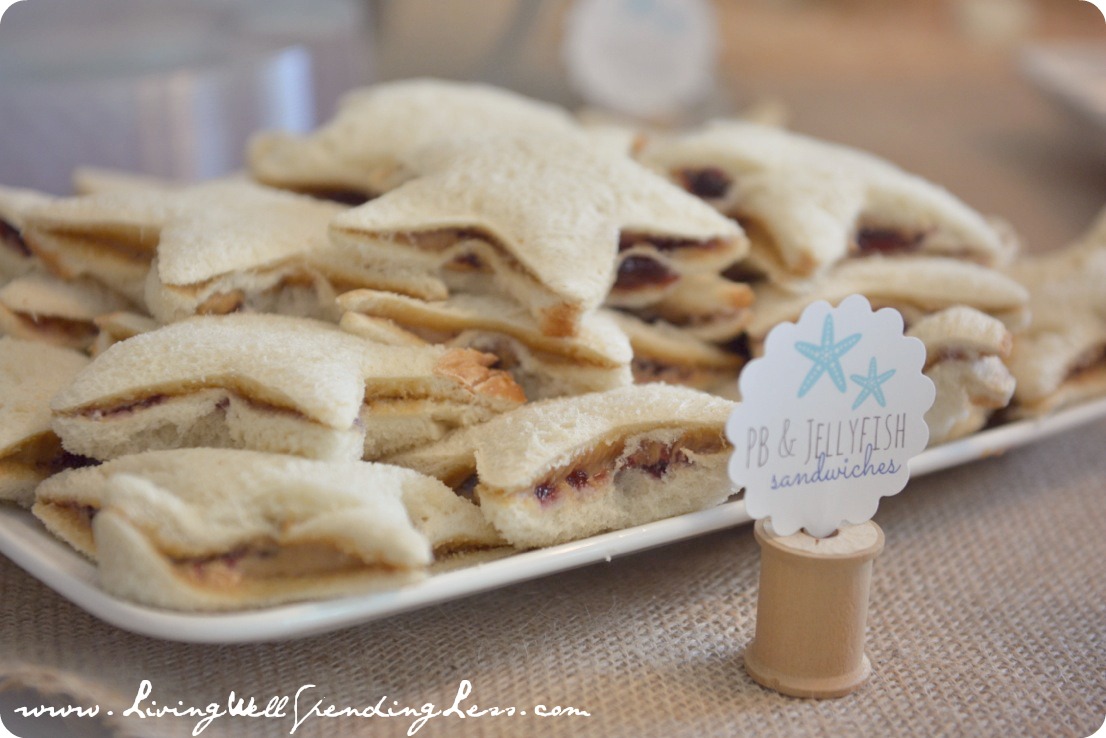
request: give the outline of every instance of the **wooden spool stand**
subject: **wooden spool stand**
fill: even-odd
[[[883,531],[873,522],[843,527],[831,536],[820,540],[803,532],[780,537],[766,520],[758,520],[754,532],[761,549],[761,565],[755,634],[744,655],[746,671],[757,683],[787,695],[806,698],[833,698],[843,696],[864,685],[872,666],[863,652],[872,566],[884,543]]]

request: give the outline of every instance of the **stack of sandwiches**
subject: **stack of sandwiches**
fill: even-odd
[[[1009,229],[976,213],[947,192],[872,156],[770,127],[732,120],[673,135],[585,125],[560,108],[480,85],[415,80],[376,86],[350,94],[332,121],[307,136],[260,132],[248,147],[248,173],[190,185],[98,170],[77,171],[73,198],[0,187],[0,417],[0,500],[29,507],[48,529],[98,565],[105,590],[146,605],[189,610],[235,609],[398,587],[458,562],[570,541],[716,505],[735,493],[725,473],[730,450],[724,432],[743,364],[761,351],[768,331],[818,299],[835,302],[856,291],[903,313],[909,332],[925,344],[938,399],[927,418],[933,443],[964,436],[1000,419],[1038,414],[1105,390],[1106,308],[1100,299],[1106,222],[1062,255],[1019,261]]]

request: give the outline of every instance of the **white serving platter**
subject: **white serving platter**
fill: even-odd
[[[10,506],[0,507],[0,552],[71,602],[104,621],[131,632],[172,641],[231,644],[297,638],[340,629],[594,563],[750,522],[742,500],[734,500],[717,507],[550,548],[520,553],[434,574],[423,581],[392,591],[225,614],[194,614],[148,608],[115,598],[99,588],[96,566],[56,539],[27,511]],[[1106,398],[1039,419],[1003,425],[926,451],[910,462],[915,477],[991,456],[1106,417]]]

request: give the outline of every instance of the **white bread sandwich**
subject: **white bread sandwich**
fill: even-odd
[[[797,320],[803,309],[812,302],[823,299],[835,305],[850,294],[858,293],[867,297],[874,308],[891,307],[901,312],[907,325],[912,325],[927,315],[958,305],[968,306],[1000,320],[1012,331],[1024,325],[1028,319],[1028,293],[1022,285],[1001,272],[969,262],[945,257],[907,256],[888,258],[874,256],[868,258],[842,261],[830,269],[804,291],[792,291],[781,286],[765,283],[756,286],[755,310],[748,326],[748,333],[755,350],[771,328],[782,321]]]
[[[1017,381],[1011,417],[1035,417],[1083,401],[1106,394],[1106,245],[1106,210],[1088,231],[1072,245],[1058,251],[1020,259],[1010,266],[1009,274],[1028,288],[1031,322],[1024,331],[1015,332],[1013,349],[1008,363]]]
[[[438,438],[453,428],[482,421],[525,400],[523,394],[507,374],[486,368],[495,358],[464,349],[394,347],[371,343],[322,322],[274,315],[237,314],[194,318],[130,338],[101,353],[53,402],[54,428],[69,451],[103,460],[146,450],[201,446],[251,449],[323,459],[369,459]]]
[[[233,217],[236,212],[251,213],[266,207],[287,206],[297,200],[293,195],[245,180],[229,178],[188,186],[165,188],[111,188],[85,195],[55,199],[25,212],[22,236],[27,246],[52,273],[67,280],[87,275],[142,306],[145,299],[147,275],[158,251],[162,230],[187,218],[207,218],[205,226],[230,227],[232,232],[221,240],[219,249],[207,248],[205,257],[190,261],[187,256],[172,255],[164,280],[171,284],[195,284],[230,269],[256,265],[258,251],[270,258],[290,250],[286,241],[271,248]],[[185,228],[184,240],[213,236]],[[187,243],[177,248],[187,249]]]
[[[242,491],[272,483],[274,479],[289,477],[303,482],[315,478],[323,481],[317,494],[328,495],[327,485],[343,478],[351,491],[399,498],[413,527],[426,538],[435,557],[442,558],[459,552],[500,546],[503,542],[471,502],[454,493],[438,481],[408,469],[365,462],[326,462],[245,450],[199,448],[152,451],[120,457],[97,466],[64,471],[41,483],[35,493],[33,512],[51,532],[88,558],[97,559],[92,521],[104,507],[112,478],[120,473],[140,477],[167,490],[197,495],[196,487],[211,488],[202,494],[223,495],[238,505],[256,503],[259,492]],[[312,500],[305,494],[299,504],[309,506]]]
[[[684,387],[656,384],[631,386],[600,393],[533,403],[481,425],[463,430],[436,444],[393,457],[389,461],[435,475],[460,492],[473,494],[483,514],[513,546],[524,548],[547,546],[709,507],[725,500],[733,491],[725,469],[731,451],[722,430],[733,403]]]
[[[406,157],[415,150],[455,137],[509,133],[561,134],[578,131],[578,125],[560,108],[486,85],[427,79],[414,79],[387,83],[357,90],[344,97],[334,118],[307,137],[280,132],[257,133],[250,142],[246,159],[251,173],[259,182],[342,202],[359,204],[398,186],[415,174],[406,164]]]
[[[710,390],[723,383],[734,382],[747,357],[723,349],[663,321],[646,322],[626,313],[613,311],[614,318],[629,339],[633,352],[632,369],[635,382],[641,384],[660,382],[683,385],[703,390]]]
[[[340,214],[332,223],[331,237],[348,255],[343,258],[370,266],[391,284],[378,287],[425,299],[442,299],[452,292],[503,292],[527,308],[548,336],[574,336],[584,315],[601,305],[612,290],[643,291],[660,299],[682,273],[709,271],[742,257],[747,245],[737,225],[694,197],[624,156],[598,151],[576,135],[459,139],[417,151],[409,161],[419,176],[376,199]],[[646,261],[663,267],[664,275],[678,267],[675,280],[637,268]]]
[[[52,396],[67,385],[89,362],[87,357],[75,351],[43,343],[22,340],[3,336],[0,340],[0,501],[13,502],[26,506],[32,503],[35,486],[49,475],[83,461],[65,453],[58,438],[51,429],[50,401]]]
[[[220,185],[204,185],[192,189],[188,200],[177,191],[154,189],[108,190],[94,194],[58,199],[30,211],[26,215],[23,236],[28,247],[54,275],[66,280],[88,276],[141,305],[144,297],[146,275],[154,257],[161,229],[169,219],[190,205],[202,207],[206,201],[216,202],[224,196]]]
[[[937,397],[925,417],[929,430],[929,446],[957,439],[983,428],[993,414],[1008,405],[1014,392],[1015,381],[1004,361],[1010,354],[1012,339],[1010,331],[998,320],[971,308],[956,306],[926,317],[911,326],[905,334],[923,341],[926,349],[926,362],[924,372],[934,383]]]
[[[422,578],[433,559],[463,548],[501,545],[499,539],[471,504],[453,494],[439,482],[406,469],[360,462],[324,462],[245,451],[191,449],[137,454],[51,480],[36,503],[35,511],[52,530],[98,560],[101,584],[108,593],[153,606],[189,610],[230,610],[388,589]]]
[[[944,189],[869,153],[756,123],[720,120],[685,135],[654,138],[639,158],[743,224],[752,242],[749,262],[775,282],[787,283],[812,279],[843,258],[868,254],[923,254],[959,258],[991,266],[1009,261],[1014,246],[986,219]]]
[[[629,342],[607,311],[598,311],[583,317],[577,336],[561,338],[543,335],[536,320],[516,302],[497,295],[455,294],[441,301],[424,301],[393,293],[373,290],[356,290],[340,296],[338,302],[346,312],[340,325],[346,330],[380,342],[401,345],[439,344],[450,347],[470,348],[499,357],[496,367],[510,372],[530,400],[600,391],[631,383],[630,365],[631,353]]]
[[[345,208],[303,196],[244,182],[225,186],[225,195],[219,205],[187,210],[167,221],[161,231],[156,260],[152,264],[145,288],[145,302],[153,317],[165,324],[200,314],[223,314],[240,311],[267,312],[335,320],[338,316],[334,301],[334,289],[326,277],[311,261],[313,255],[329,247],[328,230],[329,221]]]
[[[88,350],[100,332],[95,320],[104,315],[128,309],[130,302],[95,281],[82,279],[67,282],[40,271],[33,271],[13,280],[0,288],[0,331],[15,337],[39,341],[81,350]]]

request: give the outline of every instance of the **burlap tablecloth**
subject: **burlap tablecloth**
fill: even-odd
[[[915,480],[899,496],[884,500],[877,516],[888,542],[875,567],[868,639],[874,674],[864,689],[843,699],[819,702],[785,698],[755,685],[744,672],[740,653],[753,634],[759,551],[747,526],[331,634],[292,642],[220,647],[168,643],[127,634],[86,615],[5,560],[0,562],[0,652],[9,665],[24,664],[21,685],[39,683],[44,668],[81,681],[70,692],[95,684],[105,711],[115,697],[117,734],[152,735],[191,730],[198,717],[174,727],[168,719],[120,718],[121,709],[132,705],[142,679],[150,680],[157,705],[226,703],[230,690],[264,704],[274,695],[292,695],[305,684],[318,686],[301,694],[301,717],[315,701],[363,709],[386,697],[384,706],[451,706],[463,679],[473,686],[462,708],[515,707],[527,716],[432,717],[416,735],[771,736],[1088,736],[1106,716],[1106,423],[1098,423],[1027,448]],[[294,733],[305,736],[406,735],[416,718],[308,718]],[[202,735],[251,736],[288,735],[295,723],[290,704],[287,718],[218,717]],[[591,716],[534,717],[537,704],[577,707]],[[97,721],[87,718],[73,723],[90,730]]]

